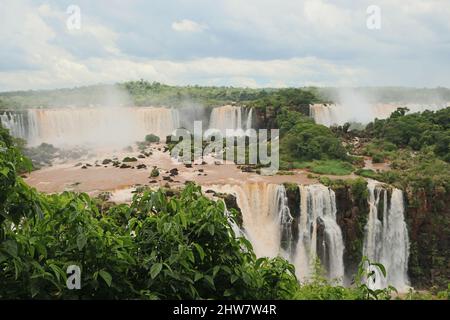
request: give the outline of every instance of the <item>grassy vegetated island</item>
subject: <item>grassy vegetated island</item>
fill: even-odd
[[[0,129],[0,298],[33,298],[186,299],[391,299],[394,289],[370,290],[361,279],[370,277],[363,265],[372,263],[383,272],[383,266],[363,259],[352,287],[346,288],[326,279],[318,262],[314,276],[308,284],[298,284],[293,266],[283,259],[256,258],[248,241],[243,238],[236,238],[231,225],[239,213],[230,208],[230,217],[224,214],[224,203],[203,197],[198,186],[189,183],[183,190],[138,190],[131,204],[112,205],[98,198],[91,198],[85,194],[67,192],[57,195],[42,194],[27,186],[19,174],[32,169],[30,161],[22,154],[23,144],[10,136],[6,129]],[[315,123],[308,115],[309,104],[326,100],[316,88],[294,89],[262,89],[175,87],[141,81],[118,84],[127,93],[136,105],[182,105],[187,101],[207,107],[234,102],[254,108],[257,128],[280,128],[280,148],[281,172],[287,173],[293,169],[306,169],[323,184],[333,187],[358,191],[360,199],[367,199],[364,177],[389,183],[405,191],[406,217],[411,240],[409,273],[425,288],[429,288],[430,294],[408,293],[404,298],[448,298],[449,216],[450,108],[434,112],[407,114],[405,109],[399,109],[386,120],[376,120],[360,130],[350,130],[351,124],[330,128]],[[50,106],[49,101],[63,104],[64,97],[80,95],[82,103],[96,104],[99,91],[108,87],[95,86],[78,89],[64,89],[60,91],[1,94],[0,99],[3,109],[27,107],[38,104]],[[69,265],[79,265],[82,270],[82,290],[73,291],[66,289],[66,270]],[[389,171],[364,168],[364,157],[375,163],[387,162]]]

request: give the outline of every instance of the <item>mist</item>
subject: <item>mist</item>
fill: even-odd
[[[318,104],[312,105],[310,109],[311,115],[317,123],[328,126],[337,125],[342,125],[347,122],[354,123],[366,124],[377,118],[382,119],[388,118],[394,111],[400,107],[404,107],[408,108],[410,113],[415,112],[422,112],[426,110],[435,111],[447,107],[450,103],[450,97],[447,90],[433,89],[380,88],[325,88],[320,90],[323,99],[333,103],[327,104]]]

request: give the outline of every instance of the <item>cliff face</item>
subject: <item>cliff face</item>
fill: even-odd
[[[354,275],[361,260],[363,247],[364,235],[364,229],[367,219],[369,210],[367,200],[353,192],[351,186],[346,186],[334,189],[336,196],[337,222],[341,229],[345,246],[344,255],[344,262],[346,269],[346,277],[350,280]]]
[[[416,288],[429,288],[433,286],[446,287],[450,278],[449,267],[449,247],[450,243],[449,239],[450,231],[450,193],[444,189],[440,188],[427,193],[423,190],[414,191],[412,190],[406,190],[406,218],[409,232],[410,240],[409,274],[412,286]]]
[[[410,253],[408,263],[408,274],[412,287],[419,289],[428,289],[434,286],[445,288],[450,278],[449,269],[450,243],[449,239],[450,231],[450,194],[443,189],[436,189],[428,194],[424,191],[414,192],[410,190],[405,190],[405,216],[410,242]],[[341,228],[345,244],[344,261],[348,279],[353,276],[361,259],[365,232],[364,228],[366,224],[369,210],[367,199],[363,194],[358,195],[351,187],[346,187],[335,188],[337,212],[337,222]],[[387,200],[391,199],[389,193]],[[383,212],[381,207],[378,212]]]
[[[424,191],[415,192],[408,190],[404,191],[405,203],[405,217],[409,234],[410,246],[408,273],[412,288],[420,289],[428,289],[434,286],[446,287],[450,277],[449,271],[450,199],[450,194],[443,189],[436,189],[428,194]],[[345,275],[346,285],[354,276],[362,256],[365,231],[369,211],[367,185],[363,183],[354,183],[349,185],[345,184],[333,188],[336,198],[336,207],[337,211],[336,220],[341,229],[345,247],[344,254]],[[294,184],[285,184],[288,205],[293,219],[291,226],[292,239],[298,239],[298,230],[300,215],[300,209],[301,197],[298,186]],[[323,248],[323,226],[318,225],[318,249],[317,253],[322,263],[326,264],[326,252],[327,248]],[[229,209],[234,208],[240,213],[235,197],[227,194],[224,199]],[[388,189],[387,201],[389,207],[392,190]],[[242,218],[239,213],[239,225],[242,226]],[[383,208],[379,207],[378,212],[382,212]],[[295,249],[296,243],[291,243]],[[379,206],[384,202],[380,202]]]

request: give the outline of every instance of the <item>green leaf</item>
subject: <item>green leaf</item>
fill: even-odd
[[[217,277],[216,276],[220,269],[220,266],[215,266],[213,269],[213,277]]]
[[[208,284],[213,288],[211,289],[215,289],[215,286],[214,281],[212,277],[208,275],[205,275],[204,278]]]
[[[383,264],[379,263],[373,263],[371,264],[379,268],[382,273],[385,278],[386,276],[386,270]]]
[[[194,245],[199,255],[201,260],[203,261],[204,257],[205,257],[205,253],[203,249],[199,244],[195,243],[194,244]]]
[[[5,167],[0,170],[0,174],[1,174],[7,178],[10,171],[11,170],[7,167]]]
[[[160,272],[162,268],[162,264],[160,263],[156,263],[151,267],[150,272],[151,279],[154,279]]]
[[[81,251],[83,249],[87,242],[87,239],[84,233],[79,233],[77,237],[77,241],[76,239],[78,249]]]
[[[191,252],[193,251],[188,251],[187,253],[189,260],[193,263],[195,263],[195,258],[193,253]]]
[[[18,248],[17,243],[13,240],[7,240],[3,242],[3,247],[6,252],[10,255],[14,257],[17,257],[18,252]]]
[[[225,290],[223,294],[225,297],[232,296],[233,294],[233,290],[229,289]]]
[[[111,287],[112,282],[112,278],[111,274],[104,270],[100,270],[99,273],[99,274],[103,279],[108,286]]]
[[[52,270],[54,273],[58,281],[60,281],[61,270],[60,269],[57,265],[53,264],[50,264],[49,266]]]
[[[202,274],[198,272],[196,272],[194,278],[194,282],[196,282],[202,278],[203,278],[203,274]]]

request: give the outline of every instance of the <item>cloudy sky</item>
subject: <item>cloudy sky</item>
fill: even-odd
[[[65,87],[99,83],[111,83],[142,78],[169,84],[227,85],[253,87],[314,86],[416,86],[421,87],[450,86],[450,0],[374,0],[370,1],[334,0],[219,0],[87,1],[46,1],[0,0],[0,91]],[[380,7],[381,29],[367,28],[367,19],[372,17],[366,10],[371,4]],[[80,29],[76,28],[73,12],[67,9],[74,4],[80,9]]]

